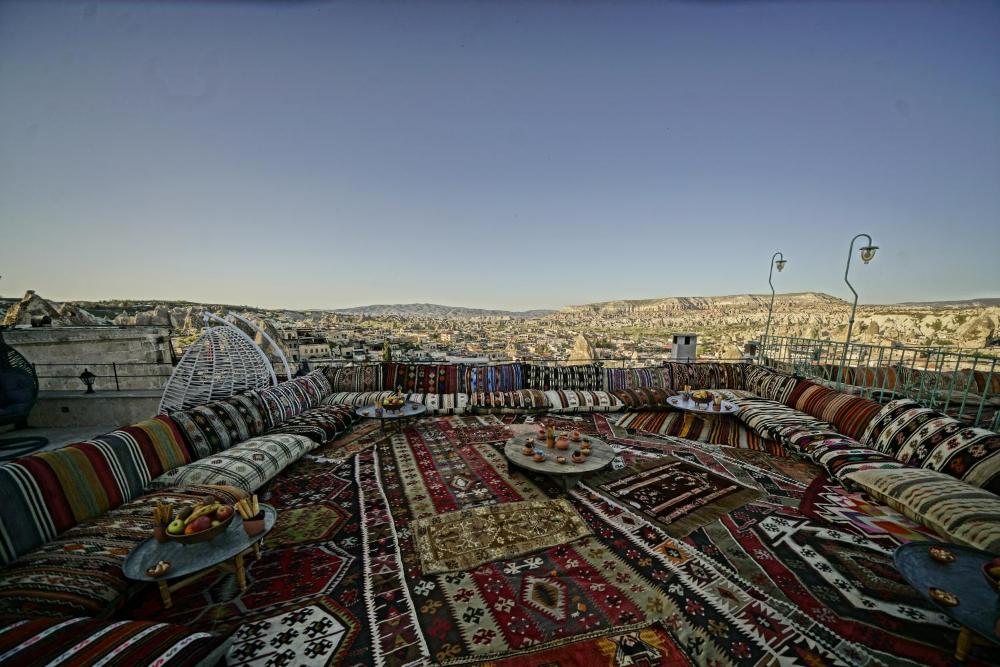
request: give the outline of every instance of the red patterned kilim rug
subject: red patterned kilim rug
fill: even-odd
[[[508,472],[501,448],[510,431],[495,417],[428,418],[388,437],[375,431],[316,450],[284,471],[260,492],[279,512],[278,525],[266,539],[261,559],[248,564],[248,589],[241,593],[232,575],[217,573],[174,593],[174,607],[164,611],[155,587],[145,587],[116,616],[186,623],[201,630],[233,633],[227,665],[340,665],[495,664],[499,667],[594,665],[947,665],[958,630],[903,582],[890,561],[898,536],[867,534],[862,526],[825,517],[817,500],[815,517],[798,510],[807,487],[792,477],[724,455],[727,447],[666,437],[617,437],[602,414],[575,423],[584,432],[599,433],[620,451],[615,470],[667,455],[758,490],[762,495],[678,539],[673,538],[628,505],[578,486],[567,498],[593,534],[572,542],[437,575],[423,572],[415,550],[412,521],[462,509],[561,496],[549,480]],[[969,665],[997,659],[977,646]]]

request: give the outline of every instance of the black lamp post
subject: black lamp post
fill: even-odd
[[[86,369],[80,374],[79,378],[84,384],[87,388],[85,393],[90,394],[95,393],[93,387],[95,381],[97,376]]]

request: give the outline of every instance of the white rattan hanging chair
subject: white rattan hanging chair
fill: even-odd
[[[159,408],[159,413],[164,414],[193,407],[249,390],[262,389],[278,383],[273,368],[264,352],[242,331],[231,323],[210,313],[204,313],[205,327],[201,336],[185,352],[166,384]],[[209,326],[210,321],[217,325]]]

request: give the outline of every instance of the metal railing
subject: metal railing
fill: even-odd
[[[928,347],[888,346],[853,342],[845,347],[844,342],[772,335],[759,347],[757,362],[781,370],[805,377],[882,402],[904,397],[913,399],[925,406],[953,416],[964,422],[996,431],[1000,428],[1000,357],[984,350],[956,350]],[[846,360],[842,379],[837,377],[846,351]]]
[[[161,390],[174,369],[170,362],[95,362],[93,363],[32,363],[39,383],[39,389],[43,391],[85,389],[80,376],[86,368],[95,376],[94,391]]]

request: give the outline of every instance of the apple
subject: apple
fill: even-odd
[[[216,520],[220,521],[224,521],[228,519],[234,513],[234,508],[230,505],[223,505],[216,510],[215,515]]]
[[[997,556],[990,561],[989,564],[991,567],[996,566],[1000,566],[1000,556]]]
[[[171,521],[167,528],[167,532],[170,534],[178,535],[183,533],[185,527],[183,519],[176,519]]]
[[[1000,565],[992,565],[987,568],[987,573],[993,578],[1000,581]]]
[[[209,516],[203,516],[198,518],[189,525],[193,527],[193,532],[201,532],[211,527],[211,520]]]
[[[183,534],[186,535],[190,535],[196,532],[195,529],[194,523],[192,523],[185,526]]]

